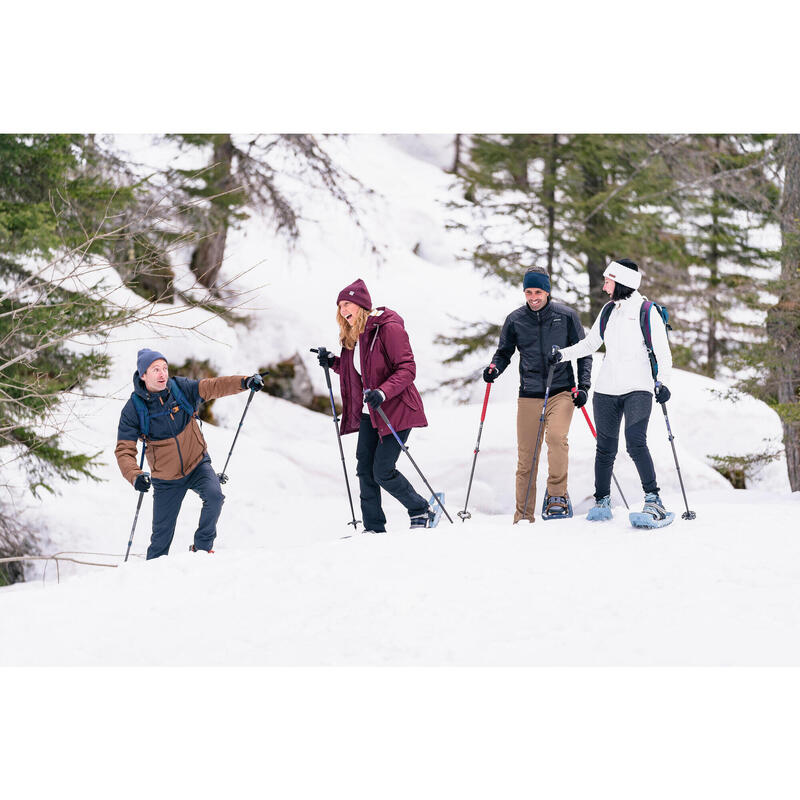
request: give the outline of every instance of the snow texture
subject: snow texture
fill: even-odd
[[[103,451],[102,483],[57,484],[61,494],[35,499],[19,491],[15,503],[45,533],[45,552],[108,553],[85,558],[119,565],[113,569],[64,564],[57,584],[54,566],[31,566],[28,582],[0,590],[0,665],[800,665],[800,538],[797,531],[800,496],[790,493],[783,458],[761,468],[747,490],[734,490],[711,466],[709,455],[748,454],[781,441],[780,420],[762,403],[747,397],[736,403],[713,394],[727,388],[711,379],[675,370],[668,410],[689,502],[698,519],[682,521],[683,502],[663,416],[655,407],[648,432],[663,501],[678,518],[664,531],[633,531],[615,488],[612,492],[613,520],[600,524],[585,521],[592,503],[594,439],[578,411],[571,426],[569,491],[575,518],[513,526],[517,358],[492,388],[466,523],[456,516],[465,496],[485,386],[476,376],[469,404],[456,405],[448,392],[434,391],[442,379],[483,367],[492,353],[474,355],[465,366],[442,364],[448,353],[434,337],[456,329],[456,320],[499,322],[522,301],[522,292],[485,278],[457,258],[465,240],[445,228],[452,178],[444,172],[446,137],[401,139],[369,135],[330,144],[335,158],[371,190],[358,195],[364,226],[359,230],[335,202],[297,182],[288,189],[304,207],[301,242],[293,252],[256,216],[232,236],[223,280],[247,271],[235,284],[253,291],[252,325],[231,327],[196,308],[185,313],[197,331],[136,325],[117,333],[106,346],[113,359],[112,375],[92,386],[93,397],[74,401],[62,411],[68,444],[85,452]],[[190,356],[210,360],[220,374],[248,373],[297,351],[310,370],[316,393],[326,393],[324,378],[309,347],[336,345],[335,300],[338,291],[357,277],[365,279],[376,305],[388,305],[404,316],[414,349],[429,427],[411,432],[409,448],[435,490],[445,491],[454,526],[445,517],[435,530],[410,532],[404,508],[386,497],[387,534],[353,536],[340,459],[330,418],[261,393],[253,400],[232,458],[214,555],[188,553],[200,506],[199,497],[187,495],[169,557],[145,563],[153,498],[145,496],[129,563],[121,563],[138,497],[119,474],[113,456],[119,412],[130,391],[137,349],[154,346],[178,364]],[[216,401],[217,425],[203,426],[214,465],[221,471],[247,398],[243,395]],[[640,508],[643,493],[623,442],[614,471],[633,510]],[[343,439],[351,485],[357,495],[354,434]],[[429,494],[403,454],[398,466],[422,494]],[[544,469],[539,469],[538,498],[544,497]]]

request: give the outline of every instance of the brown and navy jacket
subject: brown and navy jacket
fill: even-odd
[[[146,458],[153,480],[178,480],[189,474],[202,460],[208,448],[195,415],[189,414],[172,394],[169,387],[158,393],[150,393],[137,372],[133,375],[134,393],[144,401],[150,413],[150,428],[146,441]],[[142,471],[137,460],[137,442],[141,437],[139,417],[132,396],[121,411],[115,454],[122,475],[132,484]],[[243,375],[196,380],[180,377],[173,378],[192,407],[197,410],[200,403],[241,392]],[[162,414],[165,409],[170,413]]]

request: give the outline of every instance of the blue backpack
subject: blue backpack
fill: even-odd
[[[177,411],[177,407],[171,404],[166,406],[161,410],[151,415],[145,402],[134,392],[131,396],[139,418],[140,435],[142,439],[146,439],[149,433],[151,417],[160,417]],[[177,401],[178,405],[189,415],[196,418],[197,416],[197,411],[190,403],[178,385],[174,378],[170,378],[167,385],[173,398]]]
[[[666,307],[645,299],[641,305],[639,317],[640,325],[651,366],[651,370],[654,381],[657,381],[658,365],[653,349],[650,321],[650,310],[654,305],[665,325],[667,333],[672,330],[669,321],[669,313]],[[605,330],[611,313],[614,307],[614,302],[608,302],[601,311],[600,322],[600,331],[601,339],[604,339]]]

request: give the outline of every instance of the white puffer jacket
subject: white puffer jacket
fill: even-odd
[[[641,305],[647,299],[635,290],[629,298],[616,302],[605,329],[605,340],[606,352],[594,390],[597,394],[620,395],[635,391],[653,391],[654,384],[649,360],[639,320]],[[671,383],[672,359],[665,326],[657,309],[650,307],[650,324],[653,349],[658,365],[658,379],[669,388]],[[576,344],[561,350],[563,360],[572,360],[594,353],[603,343],[600,333],[600,313],[586,337]]]

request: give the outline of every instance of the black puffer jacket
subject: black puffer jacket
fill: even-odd
[[[586,337],[576,312],[567,306],[550,300],[541,311],[534,311],[526,304],[512,312],[506,319],[502,329],[498,348],[492,361],[501,373],[506,369],[516,348],[520,353],[520,397],[544,398],[548,368],[547,357],[550,353],[553,345],[563,348],[576,343]],[[551,395],[570,389],[576,385],[571,363],[560,362],[555,367],[551,389]],[[578,358],[578,387],[585,390],[590,388],[592,357]]]

